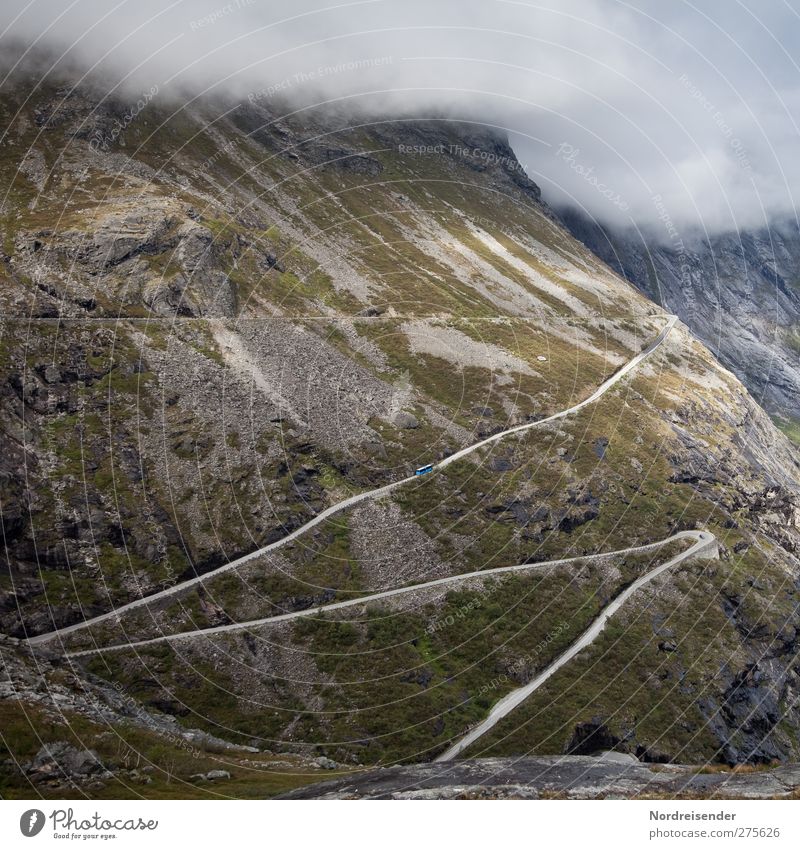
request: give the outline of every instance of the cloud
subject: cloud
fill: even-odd
[[[447,114],[506,127],[521,161],[552,203],[578,205],[603,221],[662,229],[665,209],[674,225],[718,231],[761,226],[771,218],[795,215],[795,187],[800,185],[798,138],[800,16],[789,5],[723,0],[690,3],[647,0],[634,6],[613,0],[550,0],[550,5],[519,0],[357,0],[340,4],[319,0],[77,0],[4,0],[0,14],[0,48],[16,41],[64,55],[102,80],[122,79],[132,92],[157,83],[159,90],[185,99],[199,94],[289,99],[295,106],[330,100],[377,114]]]

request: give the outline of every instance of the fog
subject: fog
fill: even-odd
[[[111,87],[120,84],[131,97],[157,84],[160,97],[288,98],[293,109],[330,102],[373,116],[408,114],[448,116],[491,123],[506,129],[521,161],[551,203],[578,205],[604,222],[645,226],[667,237],[668,227],[698,226],[712,232],[762,226],[772,218],[795,215],[795,187],[800,185],[797,126],[799,69],[800,17],[787,3],[743,3],[726,0],[623,3],[612,0],[556,0],[543,4],[513,0],[371,0],[336,4],[305,0],[175,0],[121,0],[3,0],[0,16],[0,44],[9,65],[35,56],[42,74],[49,62],[67,62]],[[10,48],[20,43],[29,52],[21,58]]]

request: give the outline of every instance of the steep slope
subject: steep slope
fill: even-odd
[[[580,402],[657,337],[668,317],[563,230],[497,130],[452,121],[360,121],[325,111],[284,117],[276,102],[198,103],[188,110],[155,100],[128,122],[129,108],[85,90],[17,84],[2,97],[8,131],[3,149],[3,273],[2,514],[8,565],[2,584],[2,629],[18,637],[47,633],[172,585],[275,541],[349,495],[386,484],[496,432],[544,417]],[[559,709],[545,739],[507,732],[503,743],[515,752],[572,748],[588,722],[607,729],[619,746],[656,759],[764,760],[798,757],[796,497],[799,465],[793,449],[734,377],[679,324],[650,357],[604,395],[571,416],[507,438],[316,526],[283,549],[48,647],[51,654],[256,618],[495,566],[603,553],[663,540],[680,530],[704,526],[721,542],[721,561],[689,564],[663,577],[626,627],[606,631],[600,659],[577,689],[582,701]],[[101,676],[142,705],[221,738],[262,749],[325,754],[347,764],[430,758],[566,647],[609,599],[672,552],[658,549],[640,557],[594,558],[530,576],[477,578],[457,590],[411,593],[343,615],[324,615],[74,661],[77,673]],[[614,690],[639,681],[629,712],[619,720]],[[651,704],[653,664],[666,663],[658,707]]]
[[[800,312],[800,236],[796,221],[774,221],[768,229],[752,232],[730,233],[705,237],[699,232],[668,238],[618,230],[589,220],[576,210],[563,210],[560,215],[570,231],[615,270],[666,309],[677,314],[744,383],[756,399],[790,435],[797,437],[796,421],[800,419],[800,347],[798,323]]]
[[[575,257],[505,144],[481,128],[380,126],[331,138],[331,130],[306,118],[295,128],[248,104],[210,127],[204,114],[142,117],[113,143],[138,150],[134,161],[95,143],[109,116],[83,95],[56,93],[27,105],[11,124],[6,159],[5,346],[12,359],[4,396],[17,449],[10,456],[7,532],[12,558],[25,565],[14,588],[30,629],[47,631],[51,612],[57,624],[131,597],[233,557],[284,534],[347,491],[387,481],[475,439],[475,435],[567,406],[630,357],[659,326],[653,307],[630,292],[585,252]],[[485,222],[511,217],[520,206],[531,214],[531,233],[508,245],[461,212],[463,207]],[[25,174],[31,148],[54,165],[40,192]],[[412,150],[438,145],[454,154],[427,155]],[[43,587],[23,576],[42,566]],[[10,609],[7,628],[21,634],[15,610]],[[27,476],[29,495],[12,487]],[[98,554],[103,559],[103,582],[96,581]],[[36,519],[24,521],[24,497]]]

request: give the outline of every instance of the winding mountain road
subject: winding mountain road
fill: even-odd
[[[658,542],[604,553],[493,568],[458,574],[426,582],[374,593],[356,598],[263,618],[160,636],[140,641],[99,647],[67,653],[67,657],[79,657],[130,649],[135,649],[152,645],[280,623],[343,609],[434,587],[458,583],[470,579],[492,577],[550,567],[555,567],[587,560],[598,560],[619,556],[644,553],[664,546],[671,542],[686,538],[697,538],[698,531],[683,531]]]
[[[103,622],[117,619],[127,612],[173,596],[216,576],[235,569],[254,559],[283,547],[334,515],[365,500],[378,498],[389,493],[395,489],[420,478],[412,475],[376,489],[360,493],[326,509],[299,528],[279,540],[203,574],[155,593],[137,599],[105,613],[53,631],[28,638],[27,642],[32,646],[40,645]],[[530,430],[571,415],[597,400],[635,368],[661,345],[678,320],[678,316],[670,315],[664,328],[650,344],[604,382],[586,399],[566,409],[545,418],[507,429],[462,449],[435,464],[434,470],[448,465],[489,444],[500,440],[510,435]]]
[[[451,761],[488,732],[499,722],[546,682],[556,672],[596,639],[603,630],[608,619],[639,589],[672,567],[692,557],[717,557],[717,542],[713,534],[705,531],[685,531],[673,537],[693,537],[697,541],[690,548],[638,578],[611,601],[601,612],[588,628],[573,644],[527,684],[512,691],[494,705],[486,719],[477,725],[456,743],[434,760],[437,762]]]

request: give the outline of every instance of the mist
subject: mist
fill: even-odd
[[[323,104],[364,116],[446,116],[494,124],[507,132],[518,157],[551,204],[576,206],[604,223],[638,227],[669,240],[671,228],[690,228],[709,233],[762,227],[779,218],[796,218],[795,186],[800,185],[797,48],[800,43],[800,15],[787,5],[716,1],[627,4],[613,0],[562,0],[545,5],[514,0],[369,0],[336,4],[310,0],[179,0],[175,2],[76,0],[4,0],[0,14],[0,52],[6,53],[5,75],[36,58],[38,75],[68,63],[77,83],[83,74],[133,98],[156,85],[160,96],[190,100],[196,97],[257,98],[305,110]]]

